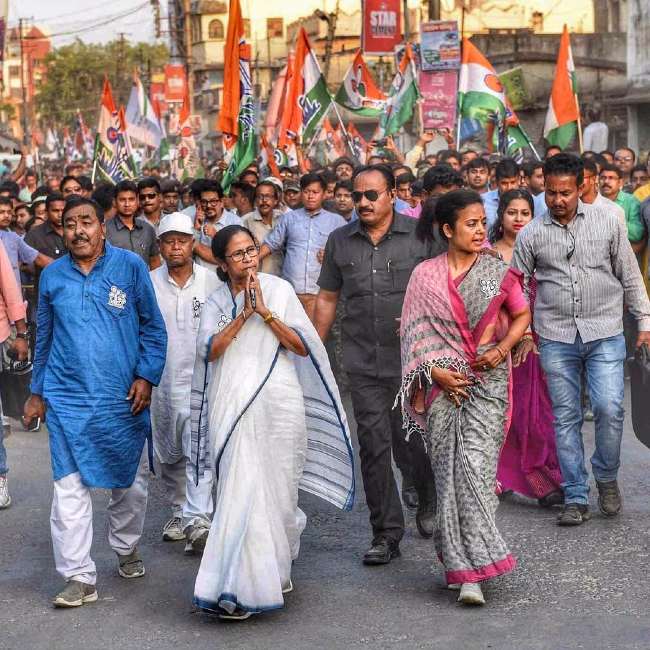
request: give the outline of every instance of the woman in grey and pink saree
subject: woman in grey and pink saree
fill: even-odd
[[[521,275],[485,250],[486,222],[480,195],[472,191],[457,190],[440,197],[436,209],[436,217],[441,233],[448,241],[449,252],[422,263],[413,272],[406,294],[401,321],[403,383],[400,396],[407,432],[422,434],[432,463],[437,488],[437,515],[434,539],[437,554],[444,566],[448,586],[461,588],[459,601],[468,604],[484,604],[480,582],[514,570],[515,562],[496,526],[495,517],[498,500],[495,492],[497,462],[507,428],[510,411],[510,351],[519,341],[529,325],[530,313],[522,288]]]

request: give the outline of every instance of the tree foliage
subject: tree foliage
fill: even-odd
[[[47,77],[37,90],[36,105],[41,123],[45,126],[74,126],[76,109],[81,111],[84,121],[93,128],[97,123],[104,75],[107,75],[111,84],[116,105],[127,102],[131,88],[133,71],[137,70],[145,79],[149,71],[156,72],[160,71],[169,58],[167,46],[160,44],[153,45],[145,43],[131,44],[127,41],[116,40],[106,44],[84,43],[78,40],[73,43],[53,50],[46,58]]]

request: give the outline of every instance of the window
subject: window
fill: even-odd
[[[208,38],[214,40],[224,40],[224,27],[222,22],[218,18],[210,21],[208,28]]]

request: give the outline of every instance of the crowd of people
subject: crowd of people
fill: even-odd
[[[171,515],[160,535],[202,557],[193,600],[202,609],[234,621],[283,606],[306,518],[298,505],[299,487],[343,509],[351,509],[355,494],[354,452],[341,395],[349,394],[359,447],[360,467],[372,534],[362,563],[383,566],[399,556],[406,511],[414,513],[418,534],[432,541],[450,589],[458,589],[460,603],[484,604],[481,582],[512,571],[517,564],[495,522],[499,496],[513,491],[556,509],[560,526],[579,526],[591,518],[582,429],[584,418],[595,420],[595,451],[591,460],[601,514],[614,518],[623,508],[618,482],[626,363],[637,347],[650,344],[650,304],[646,287],[650,206],[650,177],[629,148],[576,155],[550,147],[543,161],[523,162],[469,149],[426,153],[432,136],[426,134],[404,155],[392,143],[371,153],[363,166],[348,157],[306,169],[282,168],[271,176],[255,162],[224,193],[219,173],[181,183],[154,170],[137,180],[93,183],[83,162],[70,165],[60,174],[39,175],[22,164],[0,184],[0,338],[3,350],[2,397],[31,432],[48,425],[54,488],[50,522],[55,564],[65,583],[53,605],[72,608],[97,600],[96,569],[90,553],[93,535],[91,488],[109,489],[109,540],[122,578],[140,578],[146,570],[138,548],[144,525],[151,468],[162,481]],[[9,460],[0,435],[0,508],[10,507]],[[32,377],[25,395],[19,377]],[[11,430],[3,418],[2,437]]]

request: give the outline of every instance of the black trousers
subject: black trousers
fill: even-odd
[[[404,444],[398,444],[399,452],[399,463],[406,471],[410,470],[413,482],[420,498],[424,501],[435,499],[431,466],[421,441],[414,435],[408,445],[403,439],[404,435],[399,408],[393,409],[393,404],[400,387],[400,378],[380,378],[355,374],[349,374],[349,383],[360,449],[361,470],[373,534],[373,543],[382,537],[396,543],[400,541],[404,532],[404,518],[402,506],[391,464],[392,458],[393,441],[401,440]]]

